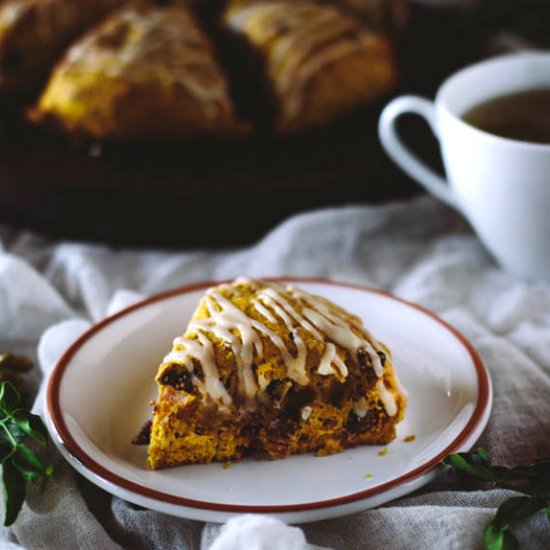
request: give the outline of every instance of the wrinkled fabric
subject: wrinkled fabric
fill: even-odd
[[[43,377],[36,376],[36,385],[43,389],[46,376],[67,346],[93,323],[149,294],[201,280],[284,275],[323,277],[380,287],[435,311],[465,334],[479,351],[491,373],[495,392],[492,416],[479,444],[490,450],[496,462],[507,466],[550,455],[550,284],[523,282],[499,270],[464,221],[444,206],[426,197],[409,202],[382,206],[329,209],[296,216],[279,225],[254,246],[237,250],[164,251],[120,249],[101,245],[57,242],[31,233],[0,227],[0,349],[29,355],[38,361]],[[15,542],[26,548],[207,550],[220,534],[220,526],[171,517],[140,508],[110,495],[83,479],[50,447],[56,474],[42,493],[32,486],[25,506],[15,526],[3,536],[12,549]],[[301,526],[309,544],[338,550],[428,548],[482,548],[482,530],[500,503],[512,494],[504,490],[481,490],[480,486],[462,484],[450,471],[411,496],[353,516]],[[550,547],[550,522],[542,513],[522,523],[515,531],[524,548],[541,549]],[[41,390],[34,409],[42,411]]]
[[[290,526],[275,518],[253,514],[245,514],[233,518],[221,527],[212,525],[206,527],[203,536],[203,548],[210,550],[241,550],[245,548],[249,550],[328,550],[325,548],[308,544],[302,530],[297,527]]]

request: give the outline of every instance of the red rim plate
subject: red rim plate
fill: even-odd
[[[476,430],[483,418],[490,397],[490,383],[487,371],[481,359],[469,341],[457,330],[434,313],[424,307],[397,297],[388,292],[357,284],[338,282],[321,278],[277,277],[262,279],[274,282],[316,283],[354,289],[380,295],[418,310],[438,323],[455,336],[468,353],[476,372],[478,385],[478,396],[475,408],[466,426],[444,450],[422,465],[394,479],[378,486],[340,497],[319,501],[288,505],[252,505],[222,504],[186,498],[155,490],[127,480],[106,469],[84,451],[73,437],[65,422],[60,406],[60,388],[64,373],[76,352],[91,338],[109,324],[139,309],[160,301],[220,284],[229,281],[209,281],[192,284],[154,295],[115,314],[94,325],[74,342],[60,358],[53,370],[48,384],[46,400],[51,420],[67,451],[92,473],[106,481],[136,494],[170,504],[220,512],[237,513],[278,513],[302,511],[338,506],[378,495],[404,483],[412,481],[432,470],[439,465],[445,456],[460,449]]]

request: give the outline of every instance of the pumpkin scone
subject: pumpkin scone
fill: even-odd
[[[184,335],[175,339],[172,350],[161,364],[156,378],[159,392],[154,408],[147,462],[153,470],[182,464],[237,461],[249,454],[281,459],[292,454],[312,452],[323,456],[362,444],[386,444],[396,437],[396,425],[403,417],[406,401],[395,374],[389,350],[365,329],[360,319],[324,298],[312,295],[296,287],[247,279],[238,280],[209,289],[201,300]]]
[[[396,69],[391,41],[384,34],[369,30],[356,18],[332,5],[320,4],[312,0],[230,0],[222,16],[222,25],[238,39],[245,42],[251,52],[256,52],[262,63],[267,85],[271,90],[275,115],[274,126],[279,133],[285,134],[326,125],[363,104],[373,101],[392,88],[396,80]]]
[[[215,58],[213,47],[197,23],[190,9],[185,9],[181,3],[179,7],[149,8],[126,7],[114,13],[72,46],[52,74],[50,81],[35,107],[28,112],[29,118],[36,123],[56,126],[73,135],[105,140],[119,140],[184,139],[208,135],[223,136],[237,136],[248,131],[248,126],[235,118],[229,94],[227,82]]]

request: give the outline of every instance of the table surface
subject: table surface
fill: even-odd
[[[550,330],[550,286],[541,282],[528,284],[500,271],[463,219],[436,200],[428,197],[388,205],[348,207],[309,213],[292,218],[254,246],[233,251],[149,251],[53,241],[0,226],[0,238],[4,251],[0,256],[0,349],[35,356],[45,379],[58,358],[84,329],[142,296],[201,280],[268,275],[320,276],[383,288],[435,311],[464,334],[476,348],[490,372],[494,387],[494,408],[488,425],[478,444],[490,451],[495,464],[510,465],[533,462],[536,458],[550,456],[549,422],[550,414],[550,348],[547,341]],[[19,542],[29,549],[47,548],[160,549],[176,547],[188,550],[208,549],[207,539],[214,527],[141,509],[86,482],[50,447],[51,458],[55,463],[55,479],[42,490],[32,486],[27,493],[28,502],[13,530]],[[364,550],[366,540],[371,550],[400,550],[404,548],[479,548],[484,526],[494,515],[497,508],[512,493],[480,484],[467,484],[450,473],[413,495],[380,508],[347,517],[302,526],[310,542],[337,550]],[[515,529],[523,548],[547,550],[550,527],[547,517],[541,513]],[[116,345],[129,345],[126,338]],[[152,364],[151,379],[157,369]]]

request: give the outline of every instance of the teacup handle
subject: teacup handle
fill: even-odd
[[[379,120],[378,131],[381,142],[388,155],[393,159],[400,168],[415,180],[434,196],[456,210],[461,211],[455,197],[445,180],[423,163],[405,147],[397,133],[395,124],[400,115],[407,113],[413,113],[422,116],[428,123],[435,136],[439,139],[434,103],[421,97],[409,95],[399,97],[391,101],[384,109]]]

